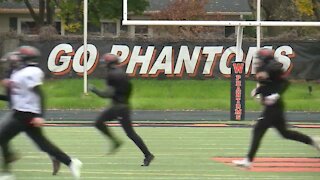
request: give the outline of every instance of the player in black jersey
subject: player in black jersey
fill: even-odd
[[[110,152],[115,152],[121,145],[121,143],[114,135],[109,129],[105,122],[117,119],[119,120],[124,130],[127,135],[140,149],[143,153],[145,157],[142,166],[149,166],[150,162],[154,159],[154,155],[150,152],[145,144],[139,135],[135,131],[133,128],[130,115],[131,111],[129,100],[132,90],[132,86],[126,73],[118,66],[119,62],[118,56],[111,54],[106,54],[102,57],[106,64],[107,72],[105,81],[106,81],[107,90],[103,91],[99,90],[90,84],[89,89],[91,91],[100,97],[105,98],[109,98],[112,100],[112,104],[110,108],[105,109],[97,119],[95,123],[95,127],[104,135],[112,140],[113,146]]]
[[[248,153],[246,158],[242,160],[234,160],[233,163],[239,166],[250,167],[254,159],[256,153],[259,147],[261,141],[264,135],[268,128],[273,127],[285,138],[291,140],[297,141],[303,143],[314,146],[320,151],[320,146],[318,138],[312,138],[299,132],[287,129],[287,126],[284,113],[284,103],[282,97],[283,93],[285,92],[289,85],[289,81],[284,77],[284,73],[282,69],[282,64],[275,60],[274,53],[272,50],[263,48],[258,51],[257,56],[256,79],[260,85],[252,91],[251,95],[260,99],[261,104],[265,107],[253,130],[251,145]]]

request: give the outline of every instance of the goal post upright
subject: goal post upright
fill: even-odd
[[[261,21],[261,0],[257,0],[257,14],[256,21],[193,21],[185,20],[181,21],[169,20],[128,20],[128,8],[127,4],[128,0],[123,0],[123,16],[122,25],[133,25],[137,26],[140,25],[163,26],[232,26],[237,27],[236,57],[235,63],[242,63],[243,69],[243,75],[245,71],[244,68],[245,67],[240,56],[242,42],[243,28],[247,26],[256,27],[256,46],[258,50],[261,46],[261,28],[264,27],[276,26],[281,27],[291,27],[295,26],[304,27],[320,27],[320,22],[318,21]],[[231,115],[231,119],[240,120],[244,119],[244,112],[239,119],[233,117],[232,112],[234,112],[232,109],[233,105],[235,108],[238,104],[232,104],[237,102],[231,102],[231,111],[230,109]],[[241,83],[243,86],[241,86],[242,90],[241,92],[244,93],[244,79],[244,75],[241,79]],[[245,100],[244,94],[241,97],[241,104],[243,101],[243,108],[244,106],[244,98]],[[240,84],[235,79],[231,79],[232,82]],[[234,65],[231,65],[231,72],[236,71],[233,69]],[[235,84],[232,84],[232,90],[233,86],[237,88]],[[235,93],[231,94],[231,98]]]
[[[128,15],[128,11],[127,0],[123,0],[123,19],[122,23],[125,25],[123,22],[127,22],[128,18],[127,20]]]

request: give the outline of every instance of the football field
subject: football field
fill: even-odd
[[[123,144],[117,153],[112,155],[107,154],[109,145],[107,140],[102,137],[93,127],[44,127],[45,132],[52,141],[71,156],[79,158],[83,162],[82,179],[139,180],[178,180],[231,179],[236,180],[241,179],[264,180],[270,179],[303,180],[320,179],[320,153],[310,146],[291,141],[285,140],[278,135],[273,129],[269,129],[263,141],[257,157],[267,161],[262,164],[264,171],[253,171],[260,167],[249,170],[233,166],[228,161],[242,157],[246,154],[250,139],[251,127],[134,127],[156,157],[149,167],[141,167],[143,155],[133,143],[125,135],[120,127],[110,127],[122,139]],[[62,166],[57,176],[51,176],[51,162],[46,154],[40,152],[26,136],[22,134],[13,139],[13,147],[19,152],[21,159],[13,164],[13,171],[18,180],[53,180],[72,179],[71,174],[66,166]],[[320,128],[292,128],[312,136],[320,136]],[[255,164],[259,166],[260,161]]]

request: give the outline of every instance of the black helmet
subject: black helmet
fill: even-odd
[[[269,61],[274,59],[274,51],[270,49],[265,48],[261,48],[263,49],[258,50],[257,55],[257,59],[260,59],[258,60],[265,62],[263,63],[268,63]]]
[[[17,51],[18,51],[18,52],[21,57],[22,61],[24,61],[24,63],[29,64],[37,64],[38,59],[41,55],[40,51],[36,48],[32,46],[20,46]]]
[[[107,67],[110,68],[108,67],[113,67],[114,65],[118,65],[120,61],[118,56],[110,53],[107,53],[103,55],[103,59],[102,59],[106,64]]]

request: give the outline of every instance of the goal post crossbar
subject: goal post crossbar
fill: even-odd
[[[241,63],[242,61],[240,54],[242,46],[243,34],[243,28],[249,26],[256,27],[257,50],[260,48],[261,38],[261,28],[274,26],[275,27],[320,27],[320,21],[261,21],[261,0],[256,0],[257,4],[257,19],[254,21],[239,20],[239,21],[206,21],[176,20],[141,20],[128,19],[128,0],[123,0],[123,17],[122,24],[125,25],[140,26],[138,25],[157,26],[232,26],[236,27],[236,53],[235,63]],[[238,110],[234,108],[239,107],[238,101],[235,101],[233,97],[235,97],[237,93],[235,89],[234,92],[231,87],[231,100],[230,113],[231,119],[236,120],[240,120],[244,119],[245,115],[245,93],[243,93],[240,98],[240,104],[241,115],[238,117],[235,112]],[[244,71],[242,71],[241,85],[240,89],[244,92],[245,84]],[[234,75],[234,72],[231,82],[232,86],[236,86],[237,76]]]
[[[256,26],[254,27],[261,26],[261,27],[268,26],[279,26],[277,27],[286,26],[299,26],[303,27],[307,26],[320,27],[320,22],[316,21],[304,21],[306,22],[298,21],[186,21],[164,20],[128,20],[124,19],[122,22],[123,25],[140,25],[161,26]]]
[[[258,27],[269,26],[310,26],[320,27],[320,22],[318,21],[261,21],[260,19],[261,11],[260,13],[261,0],[257,0],[257,7],[258,5],[257,14],[257,20],[255,21],[193,21],[183,20],[179,21],[173,20],[129,20],[128,17],[128,0],[123,0],[123,17],[122,24],[125,25],[147,25],[158,26],[156,25],[163,26],[216,26],[254,26]]]

